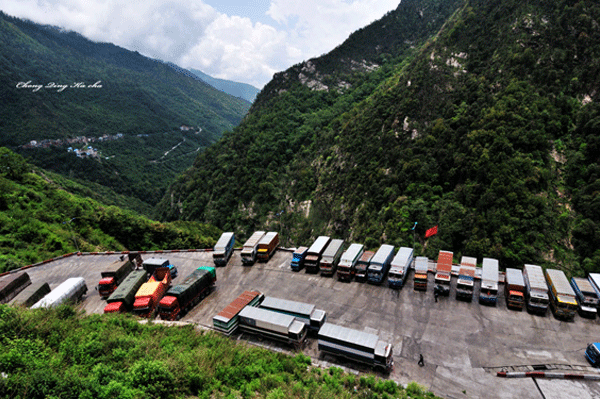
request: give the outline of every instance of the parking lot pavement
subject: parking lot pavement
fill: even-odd
[[[394,371],[386,377],[404,384],[415,380],[438,395],[450,398],[525,398],[600,397],[600,385],[596,382],[497,378],[495,372],[504,367],[545,365],[588,366],[583,354],[587,343],[598,339],[598,321],[576,317],[574,322],[558,321],[550,314],[544,317],[507,309],[501,292],[497,306],[482,306],[476,301],[479,289],[477,281],[473,302],[456,301],[454,277],[450,297],[440,297],[436,304],[433,294],[433,275],[429,275],[428,292],[413,291],[410,273],[407,285],[397,292],[386,287],[354,282],[341,283],[335,278],[290,271],[291,252],[278,250],[269,262],[256,264],[250,267],[242,265],[239,251],[235,251],[227,266],[218,267],[216,289],[182,319],[210,327],[213,317],[245,290],[259,290],[266,295],[315,304],[317,308],[327,311],[327,320],[333,323],[376,334],[394,345]],[[90,290],[80,306],[88,313],[102,313],[105,304],[95,290],[102,268],[118,259],[119,255],[85,255],[61,259],[27,270],[32,281],[47,281],[53,289],[68,277],[84,277]],[[152,256],[166,258],[179,269],[179,276],[172,281],[175,285],[198,267],[213,264],[211,252],[142,254],[144,260]],[[361,372],[370,370],[360,365],[320,353],[313,337],[303,350],[317,363],[337,365]],[[276,350],[291,351],[288,347],[262,339],[244,335],[241,339]],[[423,354],[425,363],[422,368],[417,365],[419,354]]]

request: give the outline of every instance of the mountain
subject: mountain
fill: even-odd
[[[224,131],[232,129],[242,120],[250,106],[249,102],[226,94],[195,78],[178,72],[164,63],[108,43],[93,42],[77,33],[51,26],[44,26],[0,13],[0,128],[0,144],[20,153],[37,166],[77,179],[101,184],[120,194],[132,197],[129,208],[148,213],[164,194],[169,182],[191,165],[198,152],[218,139]],[[87,152],[89,145],[95,150],[85,159],[67,151],[68,147]]]
[[[196,69],[190,69],[190,71],[207,83],[215,88],[233,96],[242,98],[250,102],[253,102],[260,91],[261,90],[249,84],[241,83],[222,79],[214,78]]]
[[[258,226],[277,229],[297,244],[306,244],[318,234],[329,234],[375,247],[383,242],[415,247],[417,252],[435,258],[441,248],[462,255],[499,258],[502,268],[532,263],[561,268],[574,275],[600,269],[600,206],[599,76],[600,72],[600,4],[590,1],[539,1],[533,2],[477,0],[462,1],[406,0],[382,19],[352,34],[347,41],[325,56],[296,65],[279,74],[261,91],[243,123],[198,157],[193,167],[174,183],[159,205],[160,218],[208,221],[220,227],[248,233]],[[425,229],[438,225],[438,234],[425,240]]]

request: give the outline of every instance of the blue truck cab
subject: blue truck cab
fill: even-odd
[[[600,366],[600,343],[592,343],[587,346],[585,353],[585,356],[592,366],[596,367]]]

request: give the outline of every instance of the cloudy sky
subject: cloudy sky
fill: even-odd
[[[273,74],[301,61],[324,54],[340,44],[354,31],[381,17],[398,6],[399,0],[192,0],[182,1],[160,0],[0,0],[0,9],[9,15],[29,19],[35,22],[60,26],[77,32],[95,41],[110,42],[131,50],[135,50],[147,56],[175,63],[182,67],[198,69],[212,76],[252,84],[260,89],[272,78]]]

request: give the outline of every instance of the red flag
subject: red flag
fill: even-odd
[[[428,238],[436,234],[437,234],[438,230],[438,225],[435,226],[427,230],[426,231],[425,238]]]

